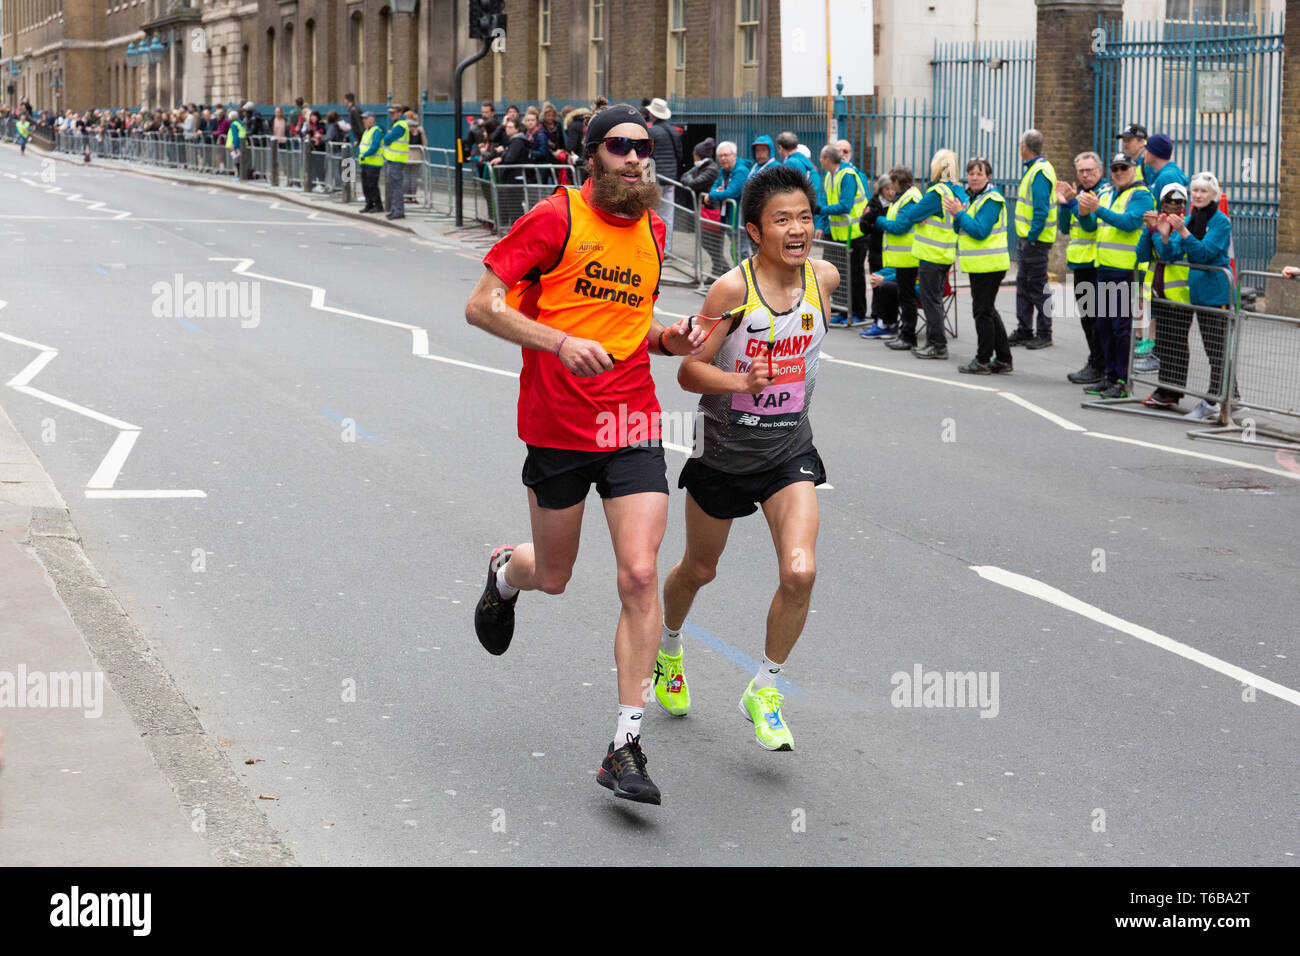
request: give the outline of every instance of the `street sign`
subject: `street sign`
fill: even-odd
[[[1232,71],[1198,71],[1197,76],[1197,107],[1199,113],[1227,113],[1233,111],[1233,83],[1234,75]]]

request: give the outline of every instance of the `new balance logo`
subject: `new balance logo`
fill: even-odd
[[[759,416],[746,413],[738,417],[738,424],[746,426],[755,426],[759,424],[760,420]]]

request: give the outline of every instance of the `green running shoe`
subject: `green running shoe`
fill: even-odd
[[[782,695],[774,688],[754,689],[752,679],[739,702],[742,714],[753,723],[757,740],[760,746],[771,751],[793,751],[793,739],[781,712]]]
[[[690,707],[690,694],[684,677],[683,664],[684,651],[675,656],[668,655],[661,649],[658,654],[655,670],[654,694],[659,704],[670,715],[677,717],[688,715]]]
[[[1154,339],[1148,338],[1139,341],[1135,349],[1135,354],[1142,356],[1152,353],[1154,349]]]

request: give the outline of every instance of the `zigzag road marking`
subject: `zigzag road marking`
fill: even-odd
[[[114,487],[127,458],[141,434],[141,427],[94,410],[58,396],[33,387],[29,383],[59,354],[55,348],[0,332],[0,338],[37,351],[41,353],[5,384],[13,390],[118,429],[119,434],[84,489],[85,498],[143,499],[148,498],[204,498],[206,493],[197,489],[118,489]],[[7,307],[7,302],[0,300],[0,309]]]

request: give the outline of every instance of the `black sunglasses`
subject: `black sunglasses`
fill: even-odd
[[[1123,164],[1115,164],[1110,166],[1110,171],[1114,173],[1133,168],[1133,167]]]
[[[635,152],[638,158],[648,158],[653,154],[654,144],[650,138],[633,138],[617,136],[604,137],[603,144],[612,155],[620,157],[627,156],[629,152]]]
[[[1170,198],[1162,200],[1163,204],[1172,205],[1185,205],[1185,199],[1181,198]]]

